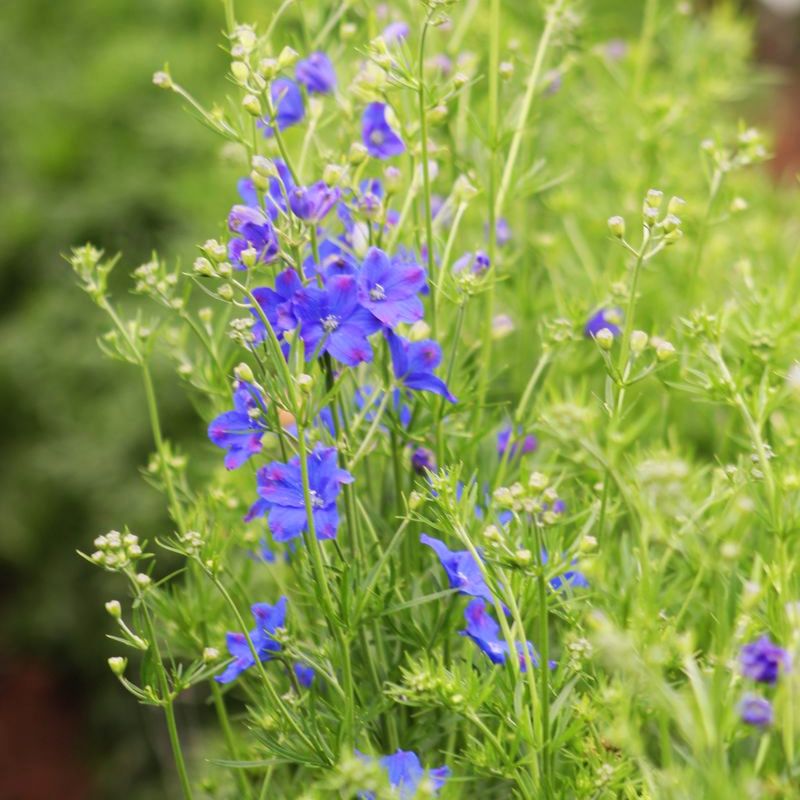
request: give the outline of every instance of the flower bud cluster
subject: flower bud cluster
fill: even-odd
[[[94,541],[95,550],[89,558],[92,562],[111,571],[117,571],[125,568],[133,564],[144,555],[136,535],[128,532],[123,534],[118,531],[111,531],[106,534],[97,537]]]
[[[557,490],[551,483],[549,478],[541,472],[532,472],[526,486],[518,481],[508,487],[500,487],[493,492],[493,501],[502,508],[511,510],[516,513],[536,514],[539,522],[545,525],[551,525],[556,523],[564,509],[564,503],[559,497]]]
[[[179,310],[183,308],[184,304],[183,298],[177,297],[175,292],[178,282],[178,272],[169,272],[163,262],[155,259],[140,266],[132,272],[136,282],[134,289],[136,293],[148,296],[169,308]]]

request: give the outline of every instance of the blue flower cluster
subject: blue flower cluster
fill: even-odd
[[[771,641],[768,636],[762,636],[757,640],[744,646],[740,653],[740,668],[743,676],[755,682],[770,685],[776,684],[780,676],[791,669],[791,657],[787,651]],[[742,720],[747,724],[764,728],[773,722],[773,709],[769,700],[748,691],[742,698],[739,709]]]
[[[411,800],[417,795],[418,787],[427,774],[431,782],[434,792],[438,791],[445,783],[450,774],[450,769],[445,766],[430,769],[426,771],[423,767],[418,756],[412,751],[397,750],[394,754],[381,757],[378,763],[386,771],[391,788],[396,789],[400,800]],[[373,792],[359,792],[359,800],[374,800],[375,796]],[[368,761],[369,757],[356,753],[361,758]]]

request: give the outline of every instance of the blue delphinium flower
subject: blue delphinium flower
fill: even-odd
[[[385,331],[389,343],[392,363],[395,377],[406,389],[431,392],[444,397],[452,403],[457,401],[443,381],[434,374],[442,359],[441,347],[434,340],[425,340],[417,342],[410,342],[389,331]]]
[[[622,332],[618,325],[622,320],[622,313],[620,309],[613,309],[601,308],[592,315],[588,320],[584,328],[584,335],[588,338],[594,338],[600,330],[606,328],[616,337]]]
[[[740,654],[740,665],[743,676],[759,682],[771,684],[776,683],[781,671],[787,672],[791,667],[791,659],[788,652],[770,640],[768,636],[763,636],[757,640],[743,647]]]
[[[468,551],[452,551],[441,541],[423,533],[420,537],[420,542],[432,548],[436,553],[447,575],[451,588],[457,589],[459,593],[493,602],[493,597],[484,579],[479,566],[472,554]]]
[[[523,429],[519,427],[513,441],[509,455],[510,460],[514,458],[520,449],[523,455],[533,452],[538,448],[538,442],[535,436],[528,434],[523,436]],[[502,457],[508,448],[513,428],[509,426],[504,428],[498,433],[497,440],[497,449],[498,455]],[[523,439],[520,444],[519,438]]]
[[[584,574],[577,570],[568,569],[550,580],[550,585],[556,592],[567,586],[574,588],[589,588],[589,583]],[[546,565],[549,559],[547,551],[541,550],[542,564]],[[563,501],[556,501],[553,509],[555,513],[562,513],[555,508],[556,504]],[[577,559],[573,559],[571,566],[577,565]]]
[[[284,542],[299,536],[308,529],[303,483],[299,456],[294,456],[288,463],[274,462],[258,470],[257,477],[257,490],[260,498],[251,508],[245,520],[268,514],[269,528],[276,542]],[[337,499],[342,486],[355,480],[350,473],[338,467],[336,449],[318,446],[308,457],[308,477],[314,526],[318,540],[335,538],[338,527]]]
[[[760,727],[765,727],[771,725],[773,721],[773,711],[771,703],[766,699],[750,693],[743,696],[739,706],[739,711],[743,722],[749,725]]]
[[[284,333],[295,328],[297,324],[293,301],[295,294],[303,288],[301,280],[293,268],[288,268],[276,276],[274,289],[270,287],[259,287],[252,290],[252,294],[279,339],[283,337]],[[251,312],[256,319],[252,331],[255,341],[260,342],[266,338],[266,327],[259,313],[254,308]]]
[[[415,472],[422,474],[431,471],[435,471],[436,467],[436,463],[434,454],[430,449],[423,447],[416,447],[411,454],[411,465]]]
[[[416,795],[420,783],[427,773],[431,781],[435,792],[442,788],[451,773],[449,768],[445,766],[430,769],[426,771],[422,766],[418,756],[413,752],[398,749],[394,754],[381,757],[378,762],[387,772],[390,786],[397,791],[400,800],[412,800]],[[362,800],[374,800],[375,796],[373,792],[359,792],[358,797]],[[370,759],[359,753],[360,757],[365,760]]]
[[[385,103],[375,102],[367,105],[362,118],[362,138],[370,156],[379,159],[385,159],[402,154],[406,150],[403,140],[391,127],[386,118],[387,107]]]
[[[327,238],[320,242],[318,249],[319,263],[315,261],[313,251],[308,255],[303,264],[304,272],[307,277],[315,277],[318,273],[326,280],[331,277],[338,275],[357,275],[359,265],[348,244],[341,238]]]
[[[508,643],[500,637],[500,626],[490,614],[483,599],[477,598],[469,603],[465,611],[465,618],[467,622],[467,628],[459,633],[468,637],[496,664],[505,664],[509,649]],[[521,642],[515,642],[521,671],[526,671],[527,667],[523,646]],[[534,666],[539,666],[539,659],[531,642],[526,642],[531,661]]]
[[[313,683],[315,676],[315,672],[313,668],[300,662],[296,662],[293,666],[293,670],[299,684],[308,689]]]
[[[287,598],[281,597],[275,605],[264,603],[257,603],[250,607],[257,626],[250,632],[249,637],[260,661],[267,661],[281,650],[281,645],[272,637],[276,630],[285,624]],[[226,636],[227,649],[234,660],[226,668],[222,674],[215,676],[215,680],[222,684],[230,683],[243,672],[256,664],[255,657],[245,634],[230,632]]]
[[[270,94],[275,112],[275,122],[280,132],[302,121],[305,114],[302,92],[295,82],[288,78],[280,77],[274,80],[270,87]],[[259,120],[258,124],[264,131],[264,135],[270,139],[274,133],[271,119]]]
[[[358,286],[358,301],[386,326],[394,327],[402,322],[413,323],[423,318],[423,309],[422,302],[417,294],[426,283],[425,269],[415,263],[397,259],[390,260],[389,256],[377,247],[371,247],[367,253],[357,278]]]
[[[312,94],[327,94],[333,92],[337,83],[337,79],[333,65],[327,55],[321,52],[313,52],[305,59],[298,61],[295,73],[296,79]]]
[[[481,250],[466,253],[453,264],[453,272],[458,273],[468,270],[475,274],[479,275],[485,273],[489,268],[491,264],[488,254]]]
[[[260,452],[262,448],[262,436],[267,431],[266,418],[267,411],[265,401],[260,392],[254,385],[243,381],[238,381],[233,392],[234,409],[223,413],[214,418],[208,428],[208,436],[213,444],[226,450],[224,461],[226,468],[230,470],[238,468],[252,456]]]
[[[385,42],[389,44],[405,40],[409,34],[409,27],[407,23],[403,21],[397,21],[388,25],[383,31],[381,35]]]
[[[289,195],[289,203],[293,213],[299,218],[307,222],[319,223],[329,214],[338,201],[341,193],[339,187],[330,187],[323,181],[319,181],[307,187],[295,187]]]
[[[270,263],[278,256],[278,241],[276,232],[269,218],[259,209],[244,205],[234,205],[228,217],[228,224],[230,231],[238,235],[230,240],[228,244],[228,257],[234,268],[241,270],[246,269],[246,265],[242,262],[242,254],[244,250],[252,248],[255,252],[255,262]]]
[[[329,351],[333,357],[345,364],[352,366],[372,359],[372,348],[367,338],[380,328],[380,323],[369,311],[358,304],[358,291],[356,277],[351,275],[337,275],[328,279],[323,288],[307,287],[297,293],[294,299],[295,312],[300,322],[300,333],[305,345],[307,360]]]

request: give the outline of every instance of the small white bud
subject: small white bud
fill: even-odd
[[[602,328],[595,334],[595,341],[601,349],[607,351],[612,348],[614,341],[614,335],[610,329],[606,328]]]
[[[127,658],[116,656],[108,658],[108,665],[114,675],[120,677],[123,675],[127,666]]]

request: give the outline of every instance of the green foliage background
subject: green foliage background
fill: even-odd
[[[166,523],[162,500],[137,474],[151,448],[137,373],[101,358],[91,342],[103,325],[78,291],[60,256],[72,245],[92,240],[136,266],[156,249],[169,260],[191,261],[196,243],[219,231],[241,169],[226,160],[215,137],[191,119],[174,99],[153,89],[149,76],[168,58],[172,72],[207,101],[224,97],[227,58],[220,48],[222,16],[219,0],[76,0],[61,3],[27,0],[5,6],[0,36],[6,78],[0,84],[0,412],[3,423],[3,457],[0,467],[1,670],[20,659],[47,664],[84,711],[84,753],[97,777],[96,797],[110,796],[111,787],[127,786],[126,798],[163,796],[151,785],[153,759],[132,702],[108,676],[102,639],[103,601],[111,596],[105,577],[73,555],[96,534],[124,523],[150,533]],[[612,71],[590,64],[564,76],[573,101],[539,106],[547,120],[538,139],[543,151],[559,155],[552,177],[565,167],[582,178],[511,208],[511,226],[530,237],[525,253],[543,268],[519,273],[548,278],[565,309],[587,300],[568,296],[572,268],[585,280],[575,221],[593,219],[595,228],[580,227],[580,235],[597,242],[605,236],[605,219],[612,213],[630,214],[649,185],[703,200],[697,143],[708,134],[732,134],[740,105],[754,97],[748,89],[750,26],[732,9],[718,12],[714,40],[701,42],[707,63],[693,56],[693,41],[671,41],[669,30],[661,31],[654,60],[658,68],[645,103],[628,103]],[[747,255],[779,274],[789,231],[762,221],[786,219],[791,198],[773,193],[765,177],[753,176],[737,186],[759,210],[758,220],[738,229]],[[638,33],[641,21],[630,0],[591,2],[590,45]],[[179,441],[202,438],[202,424],[173,381],[162,381],[160,399],[169,437]],[[646,295],[641,310],[650,323],[671,320],[682,288],[679,282],[661,281],[661,292]],[[699,453],[711,447],[710,412],[687,408],[685,419]],[[524,318],[539,287],[531,277],[504,294],[516,319]],[[496,387],[495,400],[518,394],[531,366],[508,358],[510,367]],[[711,261],[719,253],[718,282],[726,281],[733,255],[717,236],[708,243]],[[236,3],[240,20],[265,20],[267,3]],[[607,294],[605,265],[598,263],[593,295],[600,301]],[[694,86],[686,107],[674,107],[678,81]],[[508,14],[526,20],[530,3],[509,1]],[[672,253],[658,269],[681,271],[681,255]],[[697,28],[693,36],[708,37],[708,28]]]

